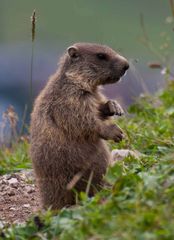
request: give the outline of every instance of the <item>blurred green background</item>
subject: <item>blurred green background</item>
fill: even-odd
[[[140,13],[144,14],[146,24],[148,28],[148,32],[153,41],[159,43],[159,33],[167,27],[164,20],[170,13],[168,1],[160,0],[112,0],[108,1],[104,0],[90,0],[86,1],[82,0],[75,0],[71,1],[65,0],[53,0],[49,1],[37,0],[12,0],[1,0],[0,7],[1,11],[0,18],[1,18],[0,25],[1,32],[0,39],[1,43],[11,44],[30,41],[30,25],[29,18],[33,10],[36,9],[38,18],[37,25],[37,44],[55,51],[58,47],[65,48],[73,42],[82,41],[97,42],[107,44],[114,48],[123,50],[126,55],[133,57],[142,56],[143,51],[142,47],[138,42],[139,36],[141,35],[140,22]]]
[[[36,96],[47,80],[49,76],[56,70],[58,58],[68,46],[75,42],[85,41],[105,44],[117,50],[131,62],[131,67],[128,74],[122,82],[117,85],[107,86],[104,91],[109,97],[119,99],[123,105],[128,105],[137,96],[147,88],[151,93],[163,85],[163,77],[159,70],[150,69],[146,66],[148,61],[158,61],[157,57],[155,56],[144,47],[140,40],[142,37],[142,28],[140,22],[140,15],[143,14],[146,28],[150,39],[153,43],[158,53],[170,54],[171,50],[167,47],[166,48],[161,47],[164,42],[168,40],[168,45],[172,45],[172,39],[173,33],[171,25],[167,23],[166,18],[171,15],[171,11],[169,1],[159,0],[90,0],[86,1],[82,0],[53,0],[49,1],[37,0],[0,0],[0,54],[0,114],[10,104],[14,105],[19,114],[21,116],[25,105],[29,103],[30,72],[31,60],[31,24],[30,17],[34,9],[36,9],[37,20],[36,27],[36,37],[34,45],[33,79],[34,83],[33,86],[34,96]]]

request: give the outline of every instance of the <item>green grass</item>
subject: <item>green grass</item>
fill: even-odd
[[[10,148],[2,147],[4,148],[0,149],[0,175],[7,173],[18,171],[22,169],[26,169],[31,168],[31,162],[28,155],[28,150],[29,146],[26,140],[23,141],[19,143],[13,143],[12,147]]]
[[[122,142],[116,145],[111,142],[111,148],[127,148],[140,151],[144,155],[138,160],[132,157],[128,157],[108,170],[106,178],[112,187],[104,189],[98,193],[95,197],[88,199],[84,193],[81,193],[81,201],[79,206],[71,209],[63,209],[55,216],[49,211],[37,217],[31,219],[24,225],[16,225],[2,228],[1,238],[14,240],[33,239],[87,240],[85,239],[98,240],[136,240],[170,240],[174,239],[174,144],[174,82],[171,82],[164,91],[154,96],[144,96],[131,106],[129,111],[129,115],[120,120],[120,126],[126,131],[128,138]],[[16,156],[20,156],[19,152]]]

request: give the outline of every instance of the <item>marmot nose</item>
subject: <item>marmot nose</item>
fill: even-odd
[[[126,61],[124,66],[123,69],[125,72],[129,69],[129,63]]]
[[[127,59],[120,55],[118,56],[120,61],[121,70],[123,74],[127,71],[129,67],[129,63],[128,63]]]
[[[125,74],[129,67],[129,64],[126,59],[124,62],[124,64],[122,64],[121,75],[122,76]]]

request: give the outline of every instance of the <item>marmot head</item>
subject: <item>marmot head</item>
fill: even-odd
[[[95,87],[98,85],[102,85],[117,82],[124,75],[126,71],[129,67],[128,61],[113,50],[107,46],[97,44],[85,43],[76,43],[68,48],[64,59],[66,63],[66,69],[64,69],[66,75],[69,79],[73,79],[75,81],[80,81],[89,86],[90,87]]]

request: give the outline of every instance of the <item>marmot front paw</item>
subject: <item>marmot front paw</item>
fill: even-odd
[[[122,116],[124,113],[124,111],[118,102],[114,100],[110,100],[107,102],[109,110],[111,115],[115,115]]]
[[[122,130],[118,125],[114,124],[113,124],[109,126],[109,131],[108,135],[109,135],[108,139],[110,139],[116,142],[119,142],[124,139],[125,136]]]
[[[122,130],[118,127],[116,128],[118,129],[114,129],[115,131],[114,130],[114,135],[113,139],[115,142],[119,142],[124,139],[124,134]]]

